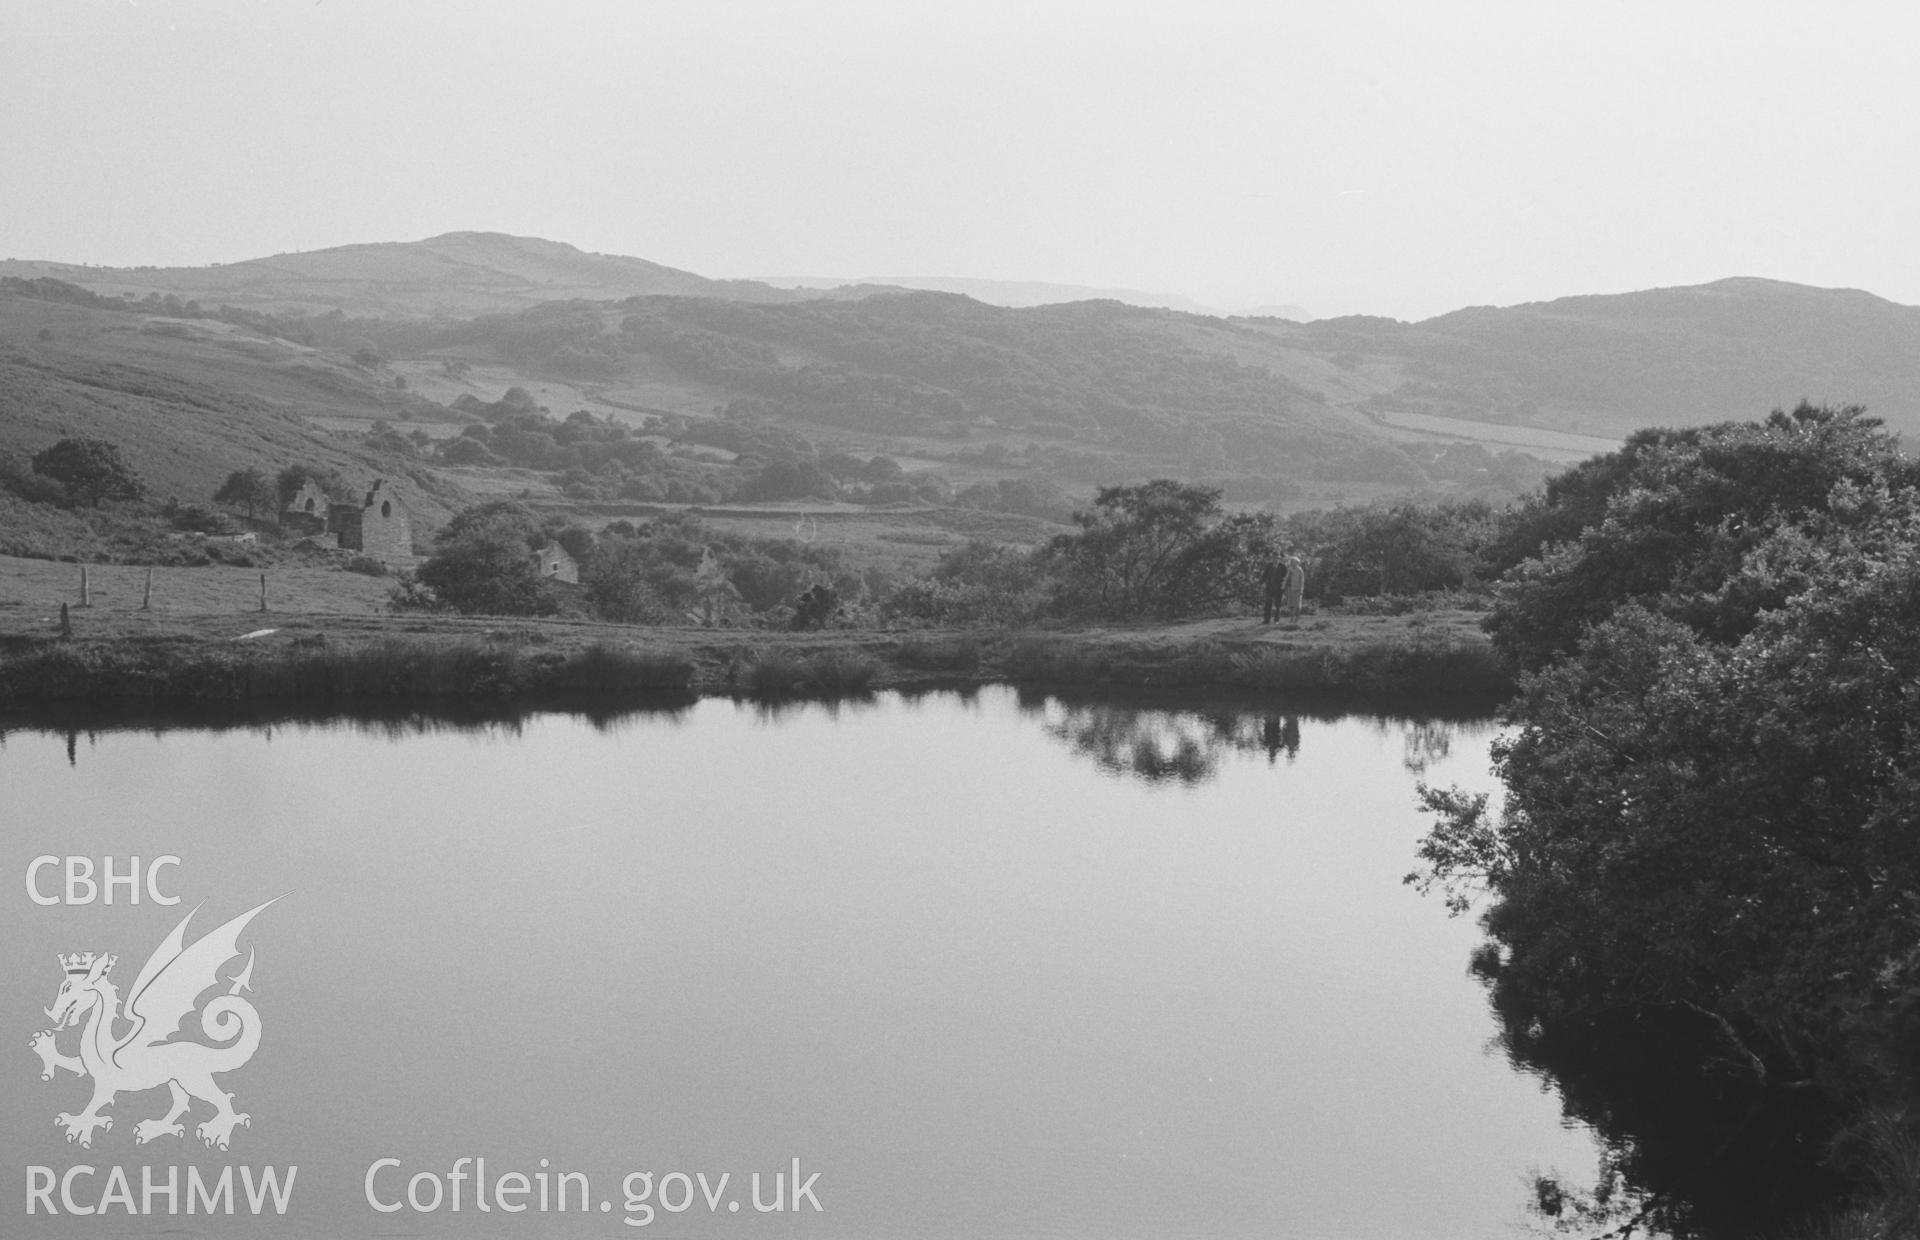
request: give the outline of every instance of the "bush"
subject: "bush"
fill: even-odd
[[[122,460],[118,446],[105,440],[90,438],[65,438],[32,457],[32,470],[62,484],[75,500],[88,506],[97,506],[106,500],[138,500],[144,493],[144,485],[136,471]]]
[[[1008,627],[1035,622],[1048,609],[1054,584],[1030,552],[976,540],[944,553],[928,577],[906,581],[895,587],[881,602],[881,616],[888,622],[912,625],[964,627],[979,626]]]
[[[396,606],[413,606],[419,585],[427,588],[439,607],[470,614],[517,615],[549,615],[558,610],[557,600],[536,569],[530,545],[539,530],[525,510],[510,503],[496,503],[462,511],[442,530],[438,551],[421,566],[416,574],[417,586],[409,586],[405,597],[396,591]]]
[[[226,514],[195,504],[181,504],[169,502],[164,511],[168,523],[176,530],[213,535],[227,534],[237,528]]]
[[[23,469],[12,459],[0,458],[0,489],[30,503],[41,504],[62,508],[71,507],[73,502],[65,486],[53,478]]]

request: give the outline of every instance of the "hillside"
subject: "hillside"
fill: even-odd
[[[1504,308],[1472,307],[1414,324],[1359,316],[1301,325],[1252,319],[1279,351],[1272,365],[1299,381],[1305,357],[1333,359],[1348,373],[1339,396],[1374,414],[1395,411],[1514,423],[1614,437],[1647,423],[1686,425],[1749,417],[1802,399],[1866,405],[1894,429],[1920,435],[1920,311],[1858,290],[1821,289],[1772,280],[1736,278],[1699,286],[1567,298]]]
[[[1177,294],[1125,288],[1107,288],[1033,281],[994,280],[945,276],[877,276],[849,279],[837,277],[765,276],[757,279],[778,288],[829,291],[863,288],[875,291],[911,290],[956,293],[991,305],[1020,308],[1093,300],[1107,300],[1144,308],[1171,309],[1189,313],[1218,315],[1223,312]],[[1283,309],[1295,312],[1282,316],[1300,319],[1308,317],[1300,308],[1291,306]]]
[[[324,420],[440,416],[447,412],[398,390],[339,356],[215,321],[106,310],[0,294],[0,456],[23,458],[68,435],[104,438],[121,446],[156,496],[204,503],[231,470],[254,467],[273,473],[296,462],[335,470],[356,486],[382,475],[406,478],[424,516],[435,522],[464,499],[457,489],[364,446],[359,436],[330,433]]]
[[[1014,311],[947,294],[901,293],[775,305],[668,296],[544,303],[518,312],[451,321],[267,314],[154,295],[132,302],[52,280],[0,279],[0,455],[21,461],[67,435],[117,443],[157,497],[204,504],[230,471],[304,464],[335,471],[355,486],[381,475],[405,483],[426,531],[474,499],[515,496],[601,522],[677,505],[779,505],[779,528],[818,516],[829,536],[885,546],[884,560],[924,560],[976,533],[982,516],[1017,541],[1041,540],[1099,485],[1169,475],[1215,482],[1234,503],[1291,507],[1463,483],[1469,493],[1507,494],[1539,476],[1539,463],[1516,454],[1439,457],[1395,448],[1375,425],[1266,370],[1188,345],[1179,332],[1191,323],[1257,340],[1257,333],[1221,321],[1095,302]],[[925,522],[952,504],[953,520]]]
[[[717,281],[637,258],[588,253],[563,243],[487,232],[454,232],[415,242],[352,245],[203,267],[106,268],[23,260],[0,261],[0,276],[59,279],[110,296],[159,294],[257,310],[417,317],[469,315],[520,308],[555,299],[613,300],[639,295],[662,294],[775,301],[803,296],[749,281]]]
[[[1562,463],[1649,422],[1695,423],[1754,415],[1801,399],[1860,402],[1907,434],[1920,434],[1920,310],[1854,290],[1829,290],[1743,277],[1700,286],[1465,309],[1417,323],[1358,316],[1304,323],[1275,317],[1212,318],[1173,298],[1118,290],[1094,318],[1268,372],[1297,397],[1316,393],[1347,428],[1408,445],[1478,440],[1497,447],[1526,443],[1474,424],[1525,426],[1592,437],[1535,449]],[[797,290],[746,280],[719,281],[632,257],[586,253],[565,243],[493,233],[455,232],[421,241],[347,246],[201,268],[95,268],[15,260],[0,262],[0,276],[57,278],[111,297],[169,295],[211,307],[404,320],[518,313],[543,304],[671,297],[810,312],[799,307],[865,302],[900,291],[878,283]],[[1077,287],[928,277],[898,281],[970,295],[993,308],[1058,314],[1102,291]],[[616,349],[705,407],[757,394],[682,372],[695,368]],[[692,324],[709,339],[737,333],[741,340],[796,352],[776,339],[796,320],[768,316]],[[880,359],[869,346],[849,344],[859,366],[920,383],[912,358]],[[968,415],[994,418],[994,399],[974,382]],[[951,315],[928,330],[973,332],[985,317]],[[826,319],[857,334],[893,311]],[[1177,418],[1183,399],[1153,394]],[[1047,319],[1006,319],[1016,333]],[[835,354],[813,330],[809,348]],[[833,282],[792,278],[778,282],[819,286]]]
[[[1256,349],[1264,339],[1251,329],[1216,320],[1098,301],[1010,310],[951,294],[894,292],[859,299],[774,305],[654,296],[617,303],[553,303],[509,316],[490,316],[428,332],[367,326],[391,356],[509,365],[520,373],[556,378],[632,412],[778,424],[815,440],[934,459],[968,455],[1084,485],[1165,474],[1237,484],[1245,499],[1270,499],[1277,485],[1307,481],[1411,489],[1446,476],[1428,471],[1433,451],[1403,451],[1365,414],[1331,407],[1322,394],[1261,365],[1244,365],[1204,335],[1224,335]],[[420,376],[418,390],[435,391],[431,376]]]
[[[1455,312],[1415,324],[1362,316],[1306,323],[1267,317],[1222,318],[1099,300],[1009,308],[950,293],[864,288],[811,297],[497,234],[451,234],[425,242],[350,247],[206,269],[134,272],[57,268],[75,279],[0,278],[0,451],[26,454],[67,433],[121,442],[160,493],[201,500],[230,469],[306,459],[356,478],[384,472],[411,479],[437,517],[475,495],[524,494],[549,503],[946,502],[945,498],[1051,521],[1101,485],[1164,475],[1216,484],[1234,504],[1293,509],[1416,492],[1501,499],[1534,484],[1546,470],[1607,449],[1635,427],[1750,418],[1801,399],[1864,403],[1898,431],[1920,432],[1920,311],[1864,293],[1753,280]],[[634,439],[591,450],[561,423],[582,412]],[[508,308],[450,314],[462,302]]]

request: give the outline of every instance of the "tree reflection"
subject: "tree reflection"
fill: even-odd
[[[1404,721],[1402,731],[1404,746],[1403,766],[1409,773],[1422,776],[1432,764],[1449,756],[1455,731],[1454,726],[1431,720]]]
[[[1027,695],[1022,697],[1022,708],[1043,718],[1046,733],[1109,773],[1150,782],[1195,786],[1213,779],[1234,755],[1264,756],[1267,766],[1295,762],[1302,748],[1302,718],[1330,721],[1344,716],[1340,713],[1235,705],[1160,706],[1110,699],[1070,700],[1052,696]],[[1448,754],[1458,723],[1441,719],[1382,716],[1377,721],[1382,730],[1399,729],[1404,739],[1406,768],[1418,774]]]
[[[559,695],[502,702],[451,697],[426,704],[357,703],[349,709],[307,702],[187,703],[114,702],[108,703],[35,704],[33,708],[0,713],[0,744],[13,731],[58,733],[64,737],[69,765],[77,765],[78,740],[84,735],[92,744],[100,733],[137,730],[160,736],[173,731],[258,731],[271,740],[275,728],[347,729],[392,740],[439,733],[490,732],[517,736],[528,721],[541,714],[563,714],[585,720],[597,731],[614,733],[640,720],[682,721],[696,700],[690,693],[654,694],[641,701],[626,699],[615,705],[593,695]]]

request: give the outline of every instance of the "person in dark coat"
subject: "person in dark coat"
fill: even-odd
[[[1282,609],[1287,575],[1287,568],[1284,562],[1277,558],[1272,560],[1265,566],[1262,577],[1263,615],[1262,624],[1272,624],[1278,619]]]

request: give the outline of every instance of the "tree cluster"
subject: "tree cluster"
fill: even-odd
[[[122,458],[118,446],[103,439],[69,436],[32,456],[31,465],[34,472],[60,485],[73,502],[94,508],[107,501],[131,501],[140,499],[145,494],[145,487],[137,472]]]
[[[1870,1201],[1886,1234],[1911,1234],[1920,1217],[1914,1164],[1894,1158],[1920,1138],[1920,624],[1920,472],[1860,410],[1805,407],[1757,423],[1638,435],[1623,449],[1560,476],[1505,534],[1508,554],[1528,553],[1506,576],[1491,624],[1498,645],[1531,672],[1513,714],[1519,729],[1495,748],[1507,800],[1496,815],[1484,797],[1429,791],[1439,821],[1423,848],[1422,884],[1444,888],[1459,909],[1484,891],[1487,945],[1477,959],[1516,1060],[1554,1075],[1570,1110],[1612,1141],[1623,1173],[1647,1196],[1647,1219],[1682,1234],[1754,1235],[1790,1216]]]
[[[515,501],[494,501],[464,509],[437,533],[434,555],[395,588],[397,607],[501,615],[543,615],[571,612],[627,623],[787,626],[802,598],[815,585],[831,589],[837,599],[861,604],[878,584],[847,565],[838,551],[790,539],[750,538],[718,531],[685,514],[669,514],[641,524],[617,520],[596,533],[552,515],[543,519]],[[533,553],[550,541],[558,541],[581,566],[577,588],[540,575]]]

